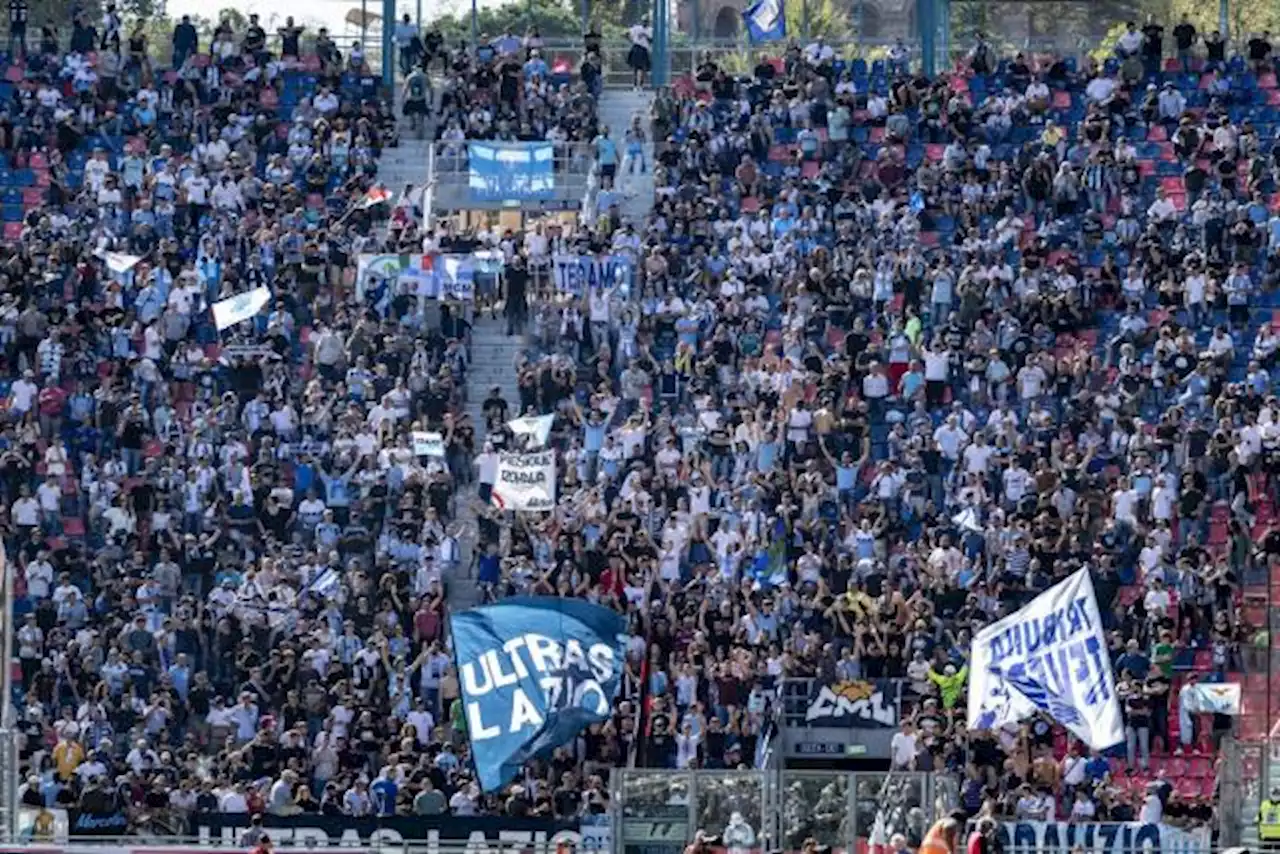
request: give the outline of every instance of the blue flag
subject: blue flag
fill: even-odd
[[[467,728],[479,781],[485,791],[495,790],[516,776],[527,761],[569,742],[588,724],[607,720],[621,682],[627,643],[625,619],[617,612],[579,599],[543,598],[517,598],[459,613],[452,618],[452,634]]]
[[[783,40],[786,36],[785,13],[784,0],[756,0],[742,12],[750,41],[754,43]]]

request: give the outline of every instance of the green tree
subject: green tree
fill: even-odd
[[[800,39],[821,37],[829,43],[852,40],[856,35],[856,28],[853,22],[851,12],[851,0],[840,2],[833,0],[805,0],[805,2],[791,2],[786,5],[786,29],[789,37]]]
[[[492,38],[507,33],[522,35],[535,27],[542,37],[548,39],[580,39],[583,35],[581,17],[576,7],[560,0],[527,0],[527,2],[512,2],[493,8],[480,8],[477,18],[479,35]],[[442,16],[435,21],[447,43],[452,44],[469,41],[472,33],[470,12]]]

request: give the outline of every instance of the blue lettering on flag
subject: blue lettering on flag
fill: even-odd
[[[573,740],[586,725],[608,719],[622,678],[627,643],[625,619],[617,612],[582,600],[522,597],[458,613],[451,625],[467,730],[481,787],[490,792],[517,776],[525,762]]]

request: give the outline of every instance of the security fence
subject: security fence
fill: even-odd
[[[898,833],[917,844],[932,820],[954,806],[956,793],[950,782],[925,773],[805,771],[722,771],[620,770],[616,772],[613,790],[615,817],[614,846],[622,854],[678,854],[699,829],[722,838],[730,849],[732,839],[739,839],[741,848],[765,850],[797,850],[810,837],[835,849],[854,851],[867,839],[879,816],[888,837]]]

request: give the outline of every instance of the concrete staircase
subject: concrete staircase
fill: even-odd
[[[595,206],[597,211],[603,211],[616,202],[623,218],[634,223],[639,229],[652,209],[654,200],[652,123],[650,113],[653,95],[649,90],[605,89],[598,104],[598,113],[601,126],[609,128],[610,136],[615,140],[622,158],[613,192],[599,191]],[[629,175],[625,173],[626,133],[636,115],[639,115],[645,132],[645,173]]]
[[[407,184],[419,191],[426,186],[430,178],[430,151],[436,134],[435,111],[438,105],[434,102],[432,115],[425,118],[422,131],[415,131],[403,114],[403,97],[402,84],[397,84],[396,113],[398,117],[397,126],[400,139],[398,147],[385,149],[379,161],[377,181],[392,193],[392,201],[398,201]]]
[[[518,408],[518,399],[515,361],[525,344],[521,336],[506,336],[506,321],[500,316],[494,320],[486,314],[473,319],[471,359],[468,369],[467,390],[467,412],[476,428],[477,438],[482,441],[485,433],[482,405],[493,387],[499,387],[514,417]],[[479,604],[480,594],[470,569],[476,540],[478,500],[475,487],[469,486],[459,494],[456,506],[456,516],[462,527],[461,548],[463,558],[457,575],[447,579],[448,605],[454,613]]]

